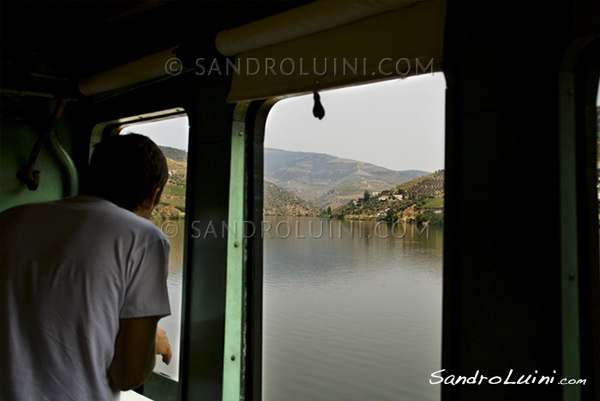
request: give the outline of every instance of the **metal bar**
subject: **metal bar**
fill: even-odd
[[[578,292],[578,254],[576,164],[575,107],[575,89],[573,73],[561,72],[559,78],[559,161],[560,171],[559,175],[560,195],[560,237],[561,269],[560,273],[561,289],[562,357],[562,376],[566,378],[580,379],[579,297]],[[581,391],[580,386],[562,386],[563,394],[563,401],[577,401],[581,399]]]
[[[264,172],[264,140],[267,115],[277,100],[272,99],[266,102],[252,102],[247,110],[246,125],[248,152],[247,158],[248,180],[247,219],[252,221],[256,229],[248,240],[247,249],[248,253],[247,272],[247,314],[246,318],[247,332],[246,370],[245,374],[246,394],[247,399],[254,401],[262,401],[262,345],[263,323],[263,238],[259,231],[262,229],[263,212]]]
[[[66,175],[63,193],[64,196],[75,196],[79,191],[79,178],[77,169],[72,158],[62,146],[54,130],[49,137],[50,144],[61,164],[63,165]]]
[[[61,117],[67,101],[67,99],[61,99],[56,103],[55,108],[48,125],[44,132],[38,132],[38,136],[29,157],[27,166],[25,166],[18,172],[17,177],[21,179],[26,184],[28,189],[33,191],[38,189],[40,177],[40,172],[35,170],[35,164],[46,139],[50,136],[58,121]]]
[[[35,91],[22,90],[18,90],[6,88],[0,88],[0,93],[12,95],[26,96],[35,97],[41,97],[46,98],[53,99],[57,98],[55,94]]]
[[[245,197],[245,126],[243,121],[233,121],[232,128],[229,208],[228,221],[227,260],[225,320],[225,331],[223,365],[223,401],[238,401],[243,398],[244,384],[243,368],[244,364],[243,345],[244,311],[244,258],[245,243],[243,229]]]

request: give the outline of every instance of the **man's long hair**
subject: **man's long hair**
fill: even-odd
[[[117,135],[108,138],[96,145],[90,163],[83,193],[98,196],[110,201],[123,208],[134,211],[143,206],[144,202],[158,188],[157,204],[163,189],[168,179],[168,169],[166,160],[162,152],[154,142],[144,135],[133,134]]]

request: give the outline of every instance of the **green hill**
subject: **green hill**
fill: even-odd
[[[380,220],[391,221],[404,220],[422,222],[431,222],[435,224],[441,224],[443,220],[444,196],[444,170],[433,173],[379,193],[370,193],[366,200],[366,196],[353,200],[342,206],[335,209],[328,216],[341,219]],[[327,217],[327,213],[323,211],[322,215]]]
[[[266,181],[264,183],[264,215],[285,216],[315,216],[318,214],[318,210],[305,201],[282,188],[270,182]]]
[[[404,195],[403,199],[419,199],[427,197],[440,198],[444,197],[444,171],[440,170],[428,175],[416,179],[404,184],[397,186],[395,190],[395,193]]]

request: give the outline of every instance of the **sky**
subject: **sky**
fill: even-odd
[[[164,146],[169,146],[177,149],[188,150],[188,117],[179,117],[155,122],[139,124],[127,128],[122,132],[123,134],[132,132],[146,135],[159,145]]]
[[[444,168],[444,146],[445,80],[443,74],[437,73],[408,78],[321,92],[321,102],[326,111],[322,121],[312,116],[313,94],[286,99],[277,103],[269,113],[265,135],[265,147],[299,151],[323,153],[375,164],[394,170],[416,170],[434,171]]]
[[[370,163],[394,170],[422,170],[431,172],[444,168],[444,136],[445,80],[442,73],[434,73],[413,77],[320,92],[321,101],[325,109],[325,116],[321,121],[312,115],[313,94],[281,100],[274,106],[268,116],[265,137],[265,147],[294,151],[323,153]],[[187,117],[137,125],[124,132],[135,132],[147,135],[161,145],[187,150]]]

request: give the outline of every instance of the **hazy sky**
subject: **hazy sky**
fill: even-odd
[[[268,117],[265,139],[265,147],[294,151],[317,152],[371,163],[395,170],[415,169],[429,171],[435,171],[444,167],[444,114],[445,80],[443,74],[437,73],[408,78],[321,92],[321,100],[326,113],[321,121],[312,116],[313,95],[301,96],[282,100],[274,106]],[[187,118],[178,118],[155,123],[137,125],[127,130],[148,135],[159,144],[187,150]]]
[[[188,151],[188,117],[181,117],[162,121],[140,124],[126,128],[123,133],[133,132],[146,135],[156,142],[158,145],[171,147]]]
[[[320,97],[326,113],[321,121],[312,116],[313,95],[286,99],[277,103],[269,114],[265,138],[265,146],[287,150],[291,150],[324,153],[371,163],[395,170],[415,169],[433,171],[444,168],[444,128],[445,82],[443,74],[439,73],[401,79],[322,92]]]

